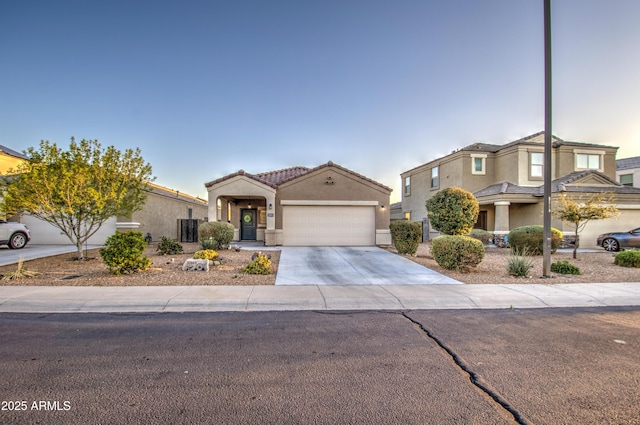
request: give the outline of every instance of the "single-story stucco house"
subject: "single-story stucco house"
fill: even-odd
[[[241,170],[204,184],[208,190],[209,210],[208,216],[210,221],[227,221],[235,226],[235,241],[250,240],[263,241],[266,246],[284,245],[291,246],[366,246],[391,244],[389,204],[391,188],[332,162],[313,168],[295,167],[256,174],[251,174]]]

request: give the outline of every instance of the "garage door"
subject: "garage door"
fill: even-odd
[[[361,245],[368,246],[375,245],[375,208],[370,206],[284,206],[283,211],[283,244],[291,246],[354,246]]]

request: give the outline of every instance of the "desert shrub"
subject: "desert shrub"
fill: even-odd
[[[483,259],[485,252],[483,244],[478,240],[468,236],[450,235],[443,235],[435,238],[431,242],[431,253],[438,264],[445,269],[465,271],[469,268],[477,266]]]
[[[491,241],[492,237],[492,233],[482,229],[473,229],[469,235],[471,237],[480,240],[484,245],[488,245]]]
[[[183,252],[183,248],[181,244],[175,240],[169,238],[164,236],[162,236],[160,241],[157,246],[156,251],[159,255],[172,255],[179,254]]]
[[[479,210],[479,205],[477,200],[473,194],[463,189],[456,187],[449,187],[438,192],[426,201],[426,207],[428,211],[428,217],[432,227],[436,230],[446,235],[468,235],[477,221]]]
[[[271,274],[271,263],[270,256],[264,254],[260,252],[255,252],[252,257],[252,261],[248,265],[243,268],[243,271],[248,274],[255,274],[266,275]]]
[[[522,249],[512,248],[511,253],[508,259],[507,264],[507,270],[509,275],[519,277],[527,277],[530,271],[533,267],[533,262],[526,248]]]
[[[211,249],[207,249],[205,250],[200,250],[195,252],[193,258],[196,259],[204,259],[212,261],[218,257],[218,255],[217,251]]]
[[[550,265],[550,271],[556,273],[563,274],[580,275],[581,273],[580,268],[572,264],[565,260],[560,260],[555,262]]]
[[[391,222],[390,227],[392,242],[399,254],[404,254],[415,255],[415,254],[422,239],[422,224],[419,222],[402,220],[399,220]]]
[[[118,232],[109,237],[105,243],[105,248],[101,248],[99,251],[103,261],[111,273],[116,275],[133,273],[148,269],[151,264],[151,260],[143,254],[147,245],[141,232],[129,231],[127,232]]]
[[[206,222],[201,224],[198,228],[198,239],[202,249],[212,249],[217,250],[228,247],[234,236],[234,226],[229,223],[218,221],[213,222]]]
[[[513,249],[521,251],[525,249],[529,255],[543,255],[543,226],[539,225],[531,225],[529,226],[523,226],[512,230],[508,235],[508,240],[509,246]],[[551,231],[551,252],[554,253],[558,248],[562,240],[562,234],[558,229],[552,228]]]
[[[614,259],[614,264],[619,266],[636,268],[640,268],[640,250],[626,250],[615,254]]]

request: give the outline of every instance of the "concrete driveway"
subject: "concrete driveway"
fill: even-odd
[[[275,285],[404,285],[427,284],[460,284],[462,283],[418,264],[410,260],[377,247],[281,247],[281,253]]]
[[[6,246],[0,247],[0,266],[18,263],[21,257],[24,261],[67,253],[73,253],[77,251],[77,248],[73,245],[69,244],[65,245],[45,245],[29,244],[22,249],[14,250],[10,249]],[[102,247],[102,245],[88,245],[85,249],[92,249]]]

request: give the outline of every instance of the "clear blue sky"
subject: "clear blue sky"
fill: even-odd
[[[327,0],[147,1],[23,0],[0,2],[0,144],[21,151],[46,139],[66,147],[71,137],[93,139],[122,149],[139,147],[161,185],[206,198],[204,183],[240,169],[255,173],[299,165],[313,167],[331,160],[394,188],[393,200],[399,200],[400,173],[465,145],[478,142],[502,144],[544,129],[543,0]],[[619,146],[618,158],[640,155],[640,0],[552,0],[554,99],[553,133],[564,139]]]

